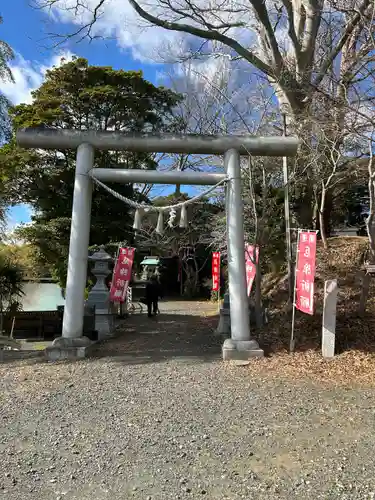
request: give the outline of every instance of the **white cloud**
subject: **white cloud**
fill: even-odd
[[[95,23],[92,28],[91,34],[108,38],[115,38],[121,48],[128,49],[132,49],[133,57],[140,60],[146,60],[155,57],[160,46],[164,44],[174,43],[178,40],[183,39],[184,35],[149,25],[138,16],[134,10],[126,0],[106,0],[103,8],[99,9],[99,14]],[[66,23],[72,23],[80,27],[84,26],[91,22],[94,10],[98,6],[99,0],[84,0],[80,2],[77,9],[77,0],[58,0],[47,11],[55,22]],[[155,2],[151,8],[153,15],[157,15],[157,8]],[[46,4],[46,0],[39,0],[41,5]]]
[[[21,55],[17,55],[15,63],[11,67],[15,82],[5,81],[0,81],[0,90],[13,104],[28,103],[32,102],[31,92],[39,87],[43,81],[47,70],[55,66],[56,67],[60,65],[63,59],[67,61],[72,60],[73,54],[67,51],[52,56],[50,60],[46,63],[42,64],[36,61],[25,60]]]
[[[131,49],[133,57],[140,60],[157,61],[163,60],[167,57],[172,57],[176,52],[185,52],[193,44],[197,48],[202,45],[202,39],[190,36],[185,33],[172,31],[151,25],[137,14],[127,0],[105,0],[102,6],[96,13],[96,20],[89,33],[93,36],[116,39],[120,47],[126,49]],[[240,0],[231,0],[227,7],[216,0],[194,0],[194,5],[205,10],[205,21],[214,23],[235,23],[240,21],[244,23],[244,27],[234,27],[224,30],[225,34],[243,43],[248,47],[256,42],[257,36],[253,29],[254,23],[254,16],[251,9]],[[73,24],[80,28],[85,27],[79,34],[80,37],[86,33],[86,29],[93,20],[94,11],[98,6],[100,0],[53,0],[37,0],[41,6],[49,5],[46,10],[54,22]],[[186,10],[188,14],[185,18],[174,13],[158,0],[140,0],[141,7],[156,17],[170,21],[186,22],[198,26],[198,23],[189,19],[189,9],[184,1],[170,1],[176,9]],[[75,30],[69,27],[70,33]],[[212,8],[211,13],[206,7]]]

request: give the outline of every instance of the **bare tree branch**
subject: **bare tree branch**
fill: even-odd
[[[181,24],[160,19],[147,12],[134,0],[129,0],[129,2],[137,13],[144,19],[153,24],[168,30],[188,33],[195,36],[209,40],[215,40],[221,42],[236,51],[239,55],[269,76],[273,76],[273,72],[270,66],[266,64],[254,54],[232,38],[221,33],[216,29],[208,29],[206,30],[186,24]]]
[[[364,0],[358,9],[358,10],[354,15],[348,22],[346,26],[343,34],[338,42],[328,55],[323,63],[320,68],[316,77],[315,77],[313,85],[318,87],[326,75],[328,70],[342,49],[344,45],[360,22],[367,9],[371,4],[373,0]]]

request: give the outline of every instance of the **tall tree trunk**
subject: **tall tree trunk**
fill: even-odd
[[[328,244],[326,234],[325,225],[324,214],[326,198],[326,190],[324,186],[323,186],[322,190],[320,203],[319,210],[319,222],[321,239],[324,247],[326,249],[328,248]]]
[[[328,244],[327,238],[331,235],[332,229],[331,217],[333,209],[333,194],[331,189],[323,188],[320,200],[320,203],[316,202],[316,208],[315,206],[316,214],[313,226],[320,234],[324,247],[327,248]]]
[[[315,229],[318,229],[319,227],[319,215],[318,217],[319,210],[319,206],[317,200],[316,200],[314,204],[313,212],[312,225]]]
[[[333,193],[332,189],[328,189],[326,192],[325,199],[325,203],[323,213],[323,217],[325,234],[327,238],[331,236],[332,230],[332,222],[331,220],[333,208]]]
[[[255,285],[256,283],[255,292],[255,318],[257,330],[258,329],[262,328],[263,324],[262,303],[261,287],[262,281],[262,277],[260,261],[260,254],[258,262],[256,264],[256,268]]]
[[[374,223],[375,217],[375,174],[373,162],[374,157],[373,155],[372,142],[370,139],[369,144],[369,151],[370,157],[368,165],[368,179],[369,201],[369,215],[366,221],[366,225],[369,242],[369,258],[370,264],[374,264],[375,260],[375,227]],[[359,311],[362,316],[365,313],[366,309],[368,295],[370,282],[370,277],[367,273],[363,276]]]

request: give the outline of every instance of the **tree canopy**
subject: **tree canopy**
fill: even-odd
[[[14,58],[14,53],[11,47],[4,41],[0,39],[0,81],[4,81],[9,80],[13,81],[13,76],[9,65],[10,61]],[[4,141],[8,137],[9,129],[9,123],[7,114],[7,110],[9,103],[6,97],[0,92],[0,143]],[[0,16],[0,28],[3,21],[1,14]]]
[[[13,80],[13,76],[9,64],[9,62],[13,59],[14,55],[13,51],[9,45],[4,41],[0,40],[0,81]],[[9,138],[10,129],[10,125],[8,117],[9,100],[0,92],[0,145],[7,139]],[[0,233],[4,229],[6,214],[6,205],[4,199],[4,195],[6,191],[6,186],[7,176],[0,166]],[[0,28],[3,21],[0,15]]]
[[[72,61],[47,71],[44,83],[32,93],[33,100],[32,104],[21,104],[10,109],[10,114],[15,131],[21,127],[34,127],[85,130],[113,130],[127,132],[158,132],[170,129],[173,125],[172,107],[179,101],[179,95],[162,87],[157,87],[144,79],[141,72],[117,70],[110,67],[90,66],[86,59],[76,58]],[[4,147],[0,153],[0,168],[8,169],[13,180],[9,190],[9,203],[29,203],[35,211],[32,224],[19,230],[21,237],[39,248],[41,259],[51,266],[51,272],[64,284],[66,270],[74,178],[75,152],[70,150],[56,151],[22,150],[12,142]],[[131,241],[133,235],[128,207],[122,202],[95,187],[92,202],[91,244],[105,244],[110,242]],[[155,157],[149,154],[139,153],[97,151],[95,157],[95,167],[111,167],[121,165],[127,168],[139,168],[154,169],[157,165]],[[112,187],[118,192],[131,199],[143,199],[141,193],[132,185],[117,185]]]
[[[227,5],[215,0],[206,4],[197,1],[153,0],[149,2],[128,0],[139,19],[139,26],[155,26],[173,33],[173,39],[182,43],[160,46],[159,55],[164,60],[190,61],[197,68],[201,67],[201,81],[213,66],[225,63],[224,71],[233,76],[233,86],[238,90],[244,77],[248,82],[248,95],[253,85],[252,77],[256,75],[278,115],[274,125],[281,122],[281,112],[285,112],[288,120],[288,134],[297,134],[301,137],[303,146],[293,167],[292,195],[296,198],[295,213],[298,223],[304,227],[312,226],[324,232],[323,221],[330,218],[338,180],[342,181],[356,165],[348,160],[363,156],[368,150],[368,137],[374,134],[375,119],[373,111],[375,66],[373,57],[375,20],[373,0],[334,1],[330,0],[277,0],[273,2],[250,1],[246,3],[235,1]],[[98,18],[110,8],[110,0],[93,1],[91,7],[79,1],[73,0],[69,8],[63,0],[38,0],[40,6],[62,12],[69,18],[72,5],[82,21],[74,21],[80,26],[69,36],[89,37],[103,32]],[[248,106],[243,113],[246,122],[242,131],[248,130]],[[124,16],[124,29],[131,32],[133,28]]]

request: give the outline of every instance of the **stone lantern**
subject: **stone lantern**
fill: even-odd
[[[225,337],[229,338],[231,335],[230,308],[230,304],[229,293],[225,293],[223,305],[220,310],[219,324],[216,330],[216,334]],[[250,326],[256,326],[256,321],[255,306],[253,302],[252,303],[249,298],[249,308]],[[268,323],[268,311],[266,307],[262,304],[261,310],[262,318],[262,324],[264,325]]]
[[[231,333],[230,324],[230,310],[229,293],[225,293],[224,296],[224,300],[223,305],[220,309],[220,314],[219,323],[216,332],[219,335],[229,338]]]
[[[95,306],[95,328],[98,333],[98,339],[100,340],[104,339],[110,335],[114,328],[114,318],[110,310],[110,304],[109,297],[110,293],[105,281],[107,277],[111,272],[110,265],[113,261],[112,257],[105,251],[102,245],[99,250],[99,251],[88,257],[88,260],[94,264],[91,270],[96,279],[96,283],[95,284],[89,293],[87,301],[87,306]]]

